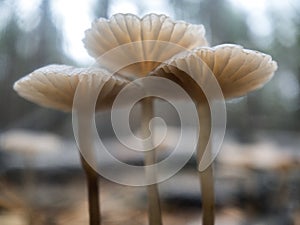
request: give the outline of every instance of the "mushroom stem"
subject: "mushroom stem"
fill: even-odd
[[[202,201],[202,215],[203,213],[202,222],[203,225],[214,225],[214,202],[215,200],[214,191],[213,168],[211,163],[204,171],[199,171],[199,176],[201,189]],[[198,114],[200,122],[200,132],[197,152],[198,164],[199,164],[206,148],[209,138],[211,130],[211,119],[210,110],[208,102],[205,102],[198,105]]]
[[[148,213],[149,225],[161,225],[162,223],[161,209],[160,204],[159,193],[157,183],[154,183],[147,186],[148,204]],[[154,135],[153,133],[151,134],[149,129],[149,125],[150,121],[153,117],[153,99],[148,97],[149,98],[146,98],[141,101],[142,107],[142,117],[143,115],[141,129],[142,127],[142,134],[144,138],[147,138]],[[156,174],[154,170],[152,169],[147,168],[147,166],[155,164],[156,160],[155,148],[151,149],[153,150],[147,151],[146,150],[144,161],[145,166],[146,180],[149,180],[156,179]],[[152,137],[151,146],[153,146],[153,139]]]
[[[95,169],[97,165],[96,164],[94,153],[93,130],[92,132],[93,114],[92,116],[93,111],[90,111],[87,105],[90,104],[89,100],[92,99],[93,94],[89,93],[85,95],[89,98],[84,102],[86,105],[84,105],[79,108],[81,115],[76,122],[78,123],[77,127],[78,137],[78,144],[80,151],[80,155],[81,165],[84,171],[86,178],[88,195],[89,223],[91,225],[100,225],[101,223],[100,203],[99,198],[99,175]]]
[[[201,182],[202,202],[203,215],[202,222],[203,225],[213,225],[214,223],[214,188],[213,173],[213,169],[211,164],[205,171],[201,172],[199,172],[200,182]]]
[[[101,223],[100,207],[99,198],[99,188],[98,179],[99,175],[98,174],[88,163],[80,153],[80,155],[81,163],[85,173],[87,181],[88,194],[89,214],[90,221],[90,225],[100,225]]]

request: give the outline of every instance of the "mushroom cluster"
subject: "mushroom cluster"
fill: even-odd
[[[98,68],[76,68],[64,65],[54,65],[46,66],[35,71],[16,82],[14,88],[18,94],[28,100],[43,106],[68,111],[72,109],[74,96],[78,84],[82,82],[86,84],[86,95],[90,93],[89,89],[94,90],[100,90],[95,108],[97,109],[110,108],[116,96],[125,85],[140,77],[151,76],[164,77],[177,83],[189,93],[198,109],[199,118],[201,122],[201,129],[198,147],[198,162],[200,161],[207,143],[211,128],[211,120],[209,104],[201,88],[196,84],[194,79],[206,79],[211,73],[215,76],[225,98],[232,98],[244,95],[263,86],[272,77],[277,65],[270,56],[256,51],[247,50],[240,46],[225,44],[209,48],[205,36],[205,28],[201,25],[195,25],[180,21],[174,21],[165,15],[149,14],[141,18],[131,14],[116,14],[108,20],[101,18],[93,22],[92,28],[86,31],[83,42],[89,54],[94,57],[98,65]],[[202,192],[203,224],[208,225],[214,224],[214,193],[212,164],[204,170],[199,172]],[[85,159],[81,156],[83,168],[86,172],[88,185],[89,197],[90,225],[100,224],[100,212],[98,194],[98,175]],[[149,204],[149,224],[154,225],[162,224],[160,205],[157,184],[147,185]],[[142,124],[145,136],[148,136],[148,123],[153,115],[152,99],[146,98],[142,102],[142,106],[146,115]],[[145,164],[155,164],[155,152],[151,151],[145,155]],[[127,66],[128,59],[137,62]],[[116,54],[105,54],[114,50]],[[90,148],[84,144],[79,148]],[[84,131],[79,134],[84,139]],[[184,71],[190,71],[189,75]]]

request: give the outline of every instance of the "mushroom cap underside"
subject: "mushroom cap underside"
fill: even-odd
[[[86,94],[91,94],[87,92],[91,90],[96,91],[101,88],[96,105],[96,109],[104,109],[110,107],[115,97],[119,92],[129,81],[116,75],[113,76],[103,69],[97,68],[76,68],[71,66],[59,65],[49,65],[36,70],[17,81],[14,85],[14,89],[22,97],[39,105],[64,111],[71,111],[72,109],[75,92],[79,82],[82,82],[87,87]]]
[[[212,80],[216,81],[222,91],[223,96],[227,99],[242,96],[261,87],[272,78],[273,75],[277,68],[277,63],[268,55],[257,51],[249,50],[237,45],[226,44],[209,48],[211,47],[201,47],[185,54],[181,54],[162,64],[152,72],[152,75],[161,77],[165,77],[172,80],[181,86],[197,101],[203,101],[205,95],[200,87],[211,85]],[[211,79],[213,75],[215,77]]]
[[[120,69],[119,74],[130,76],[142,77],[146,75],[160,64],[170,58],[177,53],[200,46],[207,46],[208,44],[205,38],[205,29],[203,25],[196,25],[187,23],[183,21],[175,21],[164,15],[158,15],[152,13],[140,18],[132,14],[115,14],[109,20],[102,18],[95,20],[92,24],[92,28],[85,32],[84,44],[89,54],[96,59],[100,66],[114,72]]]
[[[267,81],[271,79],[277,67],[276,62],[268,55],[255,51],[244,49],[240,46],[234,45],[221,45],[212,48],[206,47],[198,48],[184,54],[180,54],[174,57],[162,64],[156,69],[150,73],[152,75],[167,78],[177,83],[185,89],[195,101],[200,102],[205,99],[205,95],[200,87],[210,87],[211,77],[214,77],[222,92],[224,98],[232,98],[242,96],[263,86]],[[129,80],[117,74],[112,76],[108,71],[100,68],[75,68],[70,66],[58,65],[51,65],[36,70],[27,76],[21,79],[15,83],[14,89],[24,98],[40,105],[65,111],[71,111],[77,86],[80,81],[86,85],[86,93],[90,95],[90,90],[101,90],[97,98],[96,109],[100,109],[109,108],[117,95],[125,85],[130,84]]]

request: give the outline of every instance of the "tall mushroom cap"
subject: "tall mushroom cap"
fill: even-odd
[[[268,55],[257,51],[249,50],[237,45],[228,44],[224,44],[213,47],[199,47],[185,54],[180,54],[165,63],[160,65],[151,75],[166,77],[176,82],[187,90],[193,97],[199,101],[204,97],[203,93],[200,89],[195,80],[199,80],[200,83],[204,85],[208,76],[214,75],[219,84],[225,98],[231,98],[238,97],[262,87],[265,83],[271,79],[277,68],[277,63]]]
[[[100,84],[104,85],[99,95],[96,106],[96,109],[101,109],[109,107],[112,103],[115,97],[119,92],[129,81],[124,78],[115,75],[111,76],[107,71],[99,68],[76,68],[71,66],[61,65],[49,65],[36,70],[17,81],[14,85],[14,89],[22,97],[39,105],[64,111],[70,111],[72,110],[74,95],[79,82],[86,82],[90,87],[90,88],[99,86]]]
[[[114,14],[109,20],[101,18],[93,22],[91,29],[87,30],[83,41],[88,52],[91,56],[97,59],[100,64],[110,70],[114,70],[120,66],[132,61],[137,61],[133,65],[127,66],[119,72],[123,75],[143,76],[146,75],[161,63],[174,55],[186,49],[191,49],[200,46],[207,46],[207,42],[205,38],[205,29],[203,25],[195,25],[187,23],[183,21],[174,21],[165,15],[149,14],[141,18],[131,14]],[[115,52],[102,58],[98,58],[111,50]]]

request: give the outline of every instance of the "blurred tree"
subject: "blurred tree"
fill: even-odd
[[[30,128],[34,127],[39,128],[47,129],[57,125],[63,118],[60,113],[54,111],[44,110],[39,107],[34,105],[19,98],[12,88],[14,82],[21,77],[37,68],[47,64],[58,63],[71,63],[71,60],[66,57],[62,50],[62,34],[53,23],[52,16],[49,6],[50,1],[46,0],[42,0],[32,16],[37,18],[29,18],[29,21],[24,21],[18,13],[18,2],[14,1],[1,1],[2,7],[5,7],[8,12],[3,20],[5,24],[1,24],[0,35],[0,66],[1,64],[0,76],[1,80],[0,85],[0,106],[1,110],[0,129],[6,128],[9,126],[22,126]],[[40,117],[44,118],[41,123],[34,123],[36,117]],[[36,26],[33,25],[37,22]]]
[[[272,55],[277,61],[279,65],[279,70],[273,82],[273,87],[275,90],[272,97],[276,100],[272,108],[278,109],[280,110],[273,110],[274,121],[276,125],[284,129],[300,129],[300,123],[299,119],[300,111],[300,72],[299,74],[300,66],[300,12],[300,1],[293,1],[288,0],[284,5],[285,7],[284,11],[283,9],[275,5],[270,5],[267,12],[272,26],[272,41],[270,47],[270,51]]]
[[[195,23],[200,23],[204,25],[206,29],[208,38],[211,45],[214,45],[224,43],[234,43],[245,44],[249,38],[249,30],[246,23],[245,18],[245,14],[239,11],[230,5],[227,1],[219,0],[209,0],[211,1],[203,0],[198,1],[194,0],[185,0],[181,1],[171,0],[170,1],[174,8],[175,14],[182,19]]]
[[[102,18],[107,18],[108,16],[108,10],[110,2],[109,0],[96,0],[94,7],[94,16],[97,18],[104,17]]]
[[[173,0],[169,0],[173,7],[177,17],[194,23],[201,23],[206,27],[208,39],[211,45],[226,43],[234,43],[239,44],[251,49],[255,49],[270,54],[279,63],[279,70],[273,80],[273,81],[261,90],[255,92],[242,99],[227,104],[228,108],[228,126],[236,131],[243,140],[251,139],[251,133],[258,129],[300,129],[300,121],[298,120],[300,112],[300,91],[298,90],[300,85],[299,61],[300,47],[300,13],[299,15],[300,2],[295,2],[290,6],[294,9],[287,14],[288,7],[284,10],[280,7],[272,7],[271,3],[267,7],[267,16],[270,21],[272,29],[272,33],[267,36],[261,37],[250,31],[251,23],[246,12],[233,6],[230,1],[216,0],[185,0],[179,1]],[[293,76],[297,77],[297,84],[293,89],[298,95],[298,97],[289,99],[285,98],[279,88],[283,86],[283,80],[288,85],[288,79],[292,80]],[[285,87],[287,93],[291,91],[292,87]],[[290,4],[288,2],[280,4]]]
[[[250,41],[249,29],[245,19],[245,13],[239,11],[226,1],[220,0],[212,0],[208,1],[204,0],[199,1],[187,0],[180,1],[170,0],[174,8],[176,15],[180,15],[180,19],[184,19],[194,23],[205,25],[207,36],[211,46],[212,46],[224,43],[233,43],[242,45],[248,48],[256,48]],[[236,133],[241,140],[246,141],[252,140],[252,129],[255,124],[253,121],[252,116],[257,113],[256,109],[260,102],[251,95],[242,100],[239,104],[233,103],[227,104],[228,108],[228,128],[238,131]],[[246,120],[245,118],[251,118]]]

